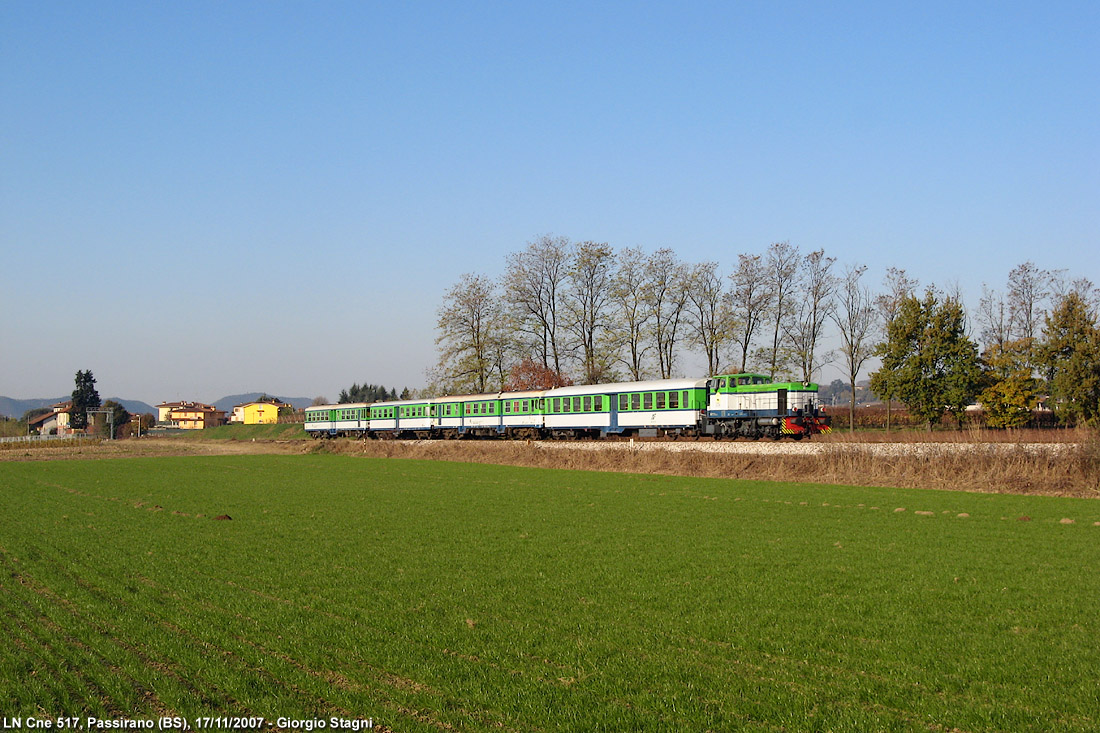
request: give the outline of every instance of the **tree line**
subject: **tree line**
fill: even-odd
[[[981,398],[991,425],[1009,427],[1022,424],[1043,395],[1067,422],[1095,422],[1100,416],[1100,340],[1097,329],[1098,291],[1088,279],[1070,279],[1064,271],[1043,271],[1029,261],[1011,270],[1004,290],[986,287],[974,314],[968,314],[957,289],[923,288],[902,269],[892,268],[875,291],[864,281],[865,265],[841,266],[822,249],[804,252],[789,242],[772,243],[763,252],[738,254],[733,270],[724,273],[716,261],[685,262],[668,247],[652,252],[546,234],[507,256],[501,277],[469,272],[445,292],[437,314],[438,363],[430,370],[426,394],[484,393],[522,383],[526,388],[567,383],[590,384],[674,377],[685,354],[693,353],[706,362],[707,375],[754,371],[775,378],[811,382],[825,363],[836,363],[851,386],[850,414],[854,414],[857,377],[874,357],[882,360],[870,383],[875,394],[889,405],[896,400],[931,424]],[[532,384],[532,373],[546,374],[546,384]]]

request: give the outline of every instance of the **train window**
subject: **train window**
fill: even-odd
[[[489,414],[495,414],[496,412],[496,408],[495,410],[496,404],[494,403],[489,403]]]
[[[573,412],[582,412],[582,397],[577,396],[573,398]]]
[[[626,411],[628,408],[628,396],[625,394],[620,394],[618,400],[619,403],[618,408],[621,411]]]
[[[656,395],[656,409],[660,410],[665,409],[666,393],[662,392],[658,392]]]
[[[513,403],[509,402],[504,402],[504,410],[505,414],[510,413],[514,410],[512,410]]]
[[[522,400],[522,410],[525,414],[530,411],[532,401],[526,400]]]
[[[636,410],[640,409],[641,403],[641,395],[637,393],[630,395],[631,401],[631,409]]]
[[[680,393],[676,392],[670,392],[668,396],[668,407],[671,409],[678,409],[679,405],[678,397]]]
[[[560,404],[561,402],[560,398],[554,398],[551,403],[552,407],[551,408],[551,412],[556,413],[560,412],[561,406]]]
[[[745,385],[750,383],[750,378],[746,377],[741,377],[737,378],[737,384],[740,385]]]
[[[562,399],[562,413],[571,413],[571,406],[572,402],[571,398],[566,398]]]
[[[583,399],[583,403],[584,411],[588,412],[592,412],[592,400],[591,396],[585,396]]]
[[[643,395],[643,409],[648,410],[653,410],[653,393],[647,393]]]
[[[594,411],[602,411],[603,409],[602,400],[602,396],[594,396]]]
[[[688,396],[688,391],[682,391],[682,404],[685,409],[690,407]]]

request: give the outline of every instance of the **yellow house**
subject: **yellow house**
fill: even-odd
[[[249,402],[234,408],[235,414],[240,408],[240,422],[247,424],[272,424],[278,422],[279,409],[282,405],[278,403],[264,402]]]

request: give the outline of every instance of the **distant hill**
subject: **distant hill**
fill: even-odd
[[[20,418],[29,410],[45,407],[67,400],[69,396],[51,399],[39,398],[21,400],[0,396],[0,415],[15,418]]]
[[[123,399],[116,397],[104,398],[103,402],[113,400],[119,403],[131,414],[157,414],[156,408],[142,401]]]
[[[67,395],[62,397],[48,399],[38,398],[21,400],[0,396],[0,415],[15,418],[20,418],[29,410],[46,407],[69,400],[71,396]],[[143,414],[147,413],[156,414],[155,408],[143,401],[122,399],[117,397],[108,397],[101,401],[113,400],[123,405],[126,410],[132,414]]]
[[[291,398],[274,395],[270,393],[258,392],[226,396],[212,403],[213,406],[230,414],[234,406],[244,403],[254,401],[265,395],[279,400],[296,408],[304,408],[310,406],[312,402],[312,398],[301,397]]]

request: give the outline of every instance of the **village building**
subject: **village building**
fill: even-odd
[[[234,407],[230,418],[230,422],[246,424],[272,424],[277,423],[280,410],[288,406],[277,400],[259,400],[240,404]]]
[[[213,406],[197,402],[168,402],[157,405],[158,415],[158,426],[165,427],[173,427],[186,430],[204,429],[221,425],[226,422],[226,413]]]
[[[74,432],[70,425],[70,412],[72,408],[72,400],[50,405],[50,411],[29,420],[28,425],[29,429],[37,431],[41,435],[68,435]]]

